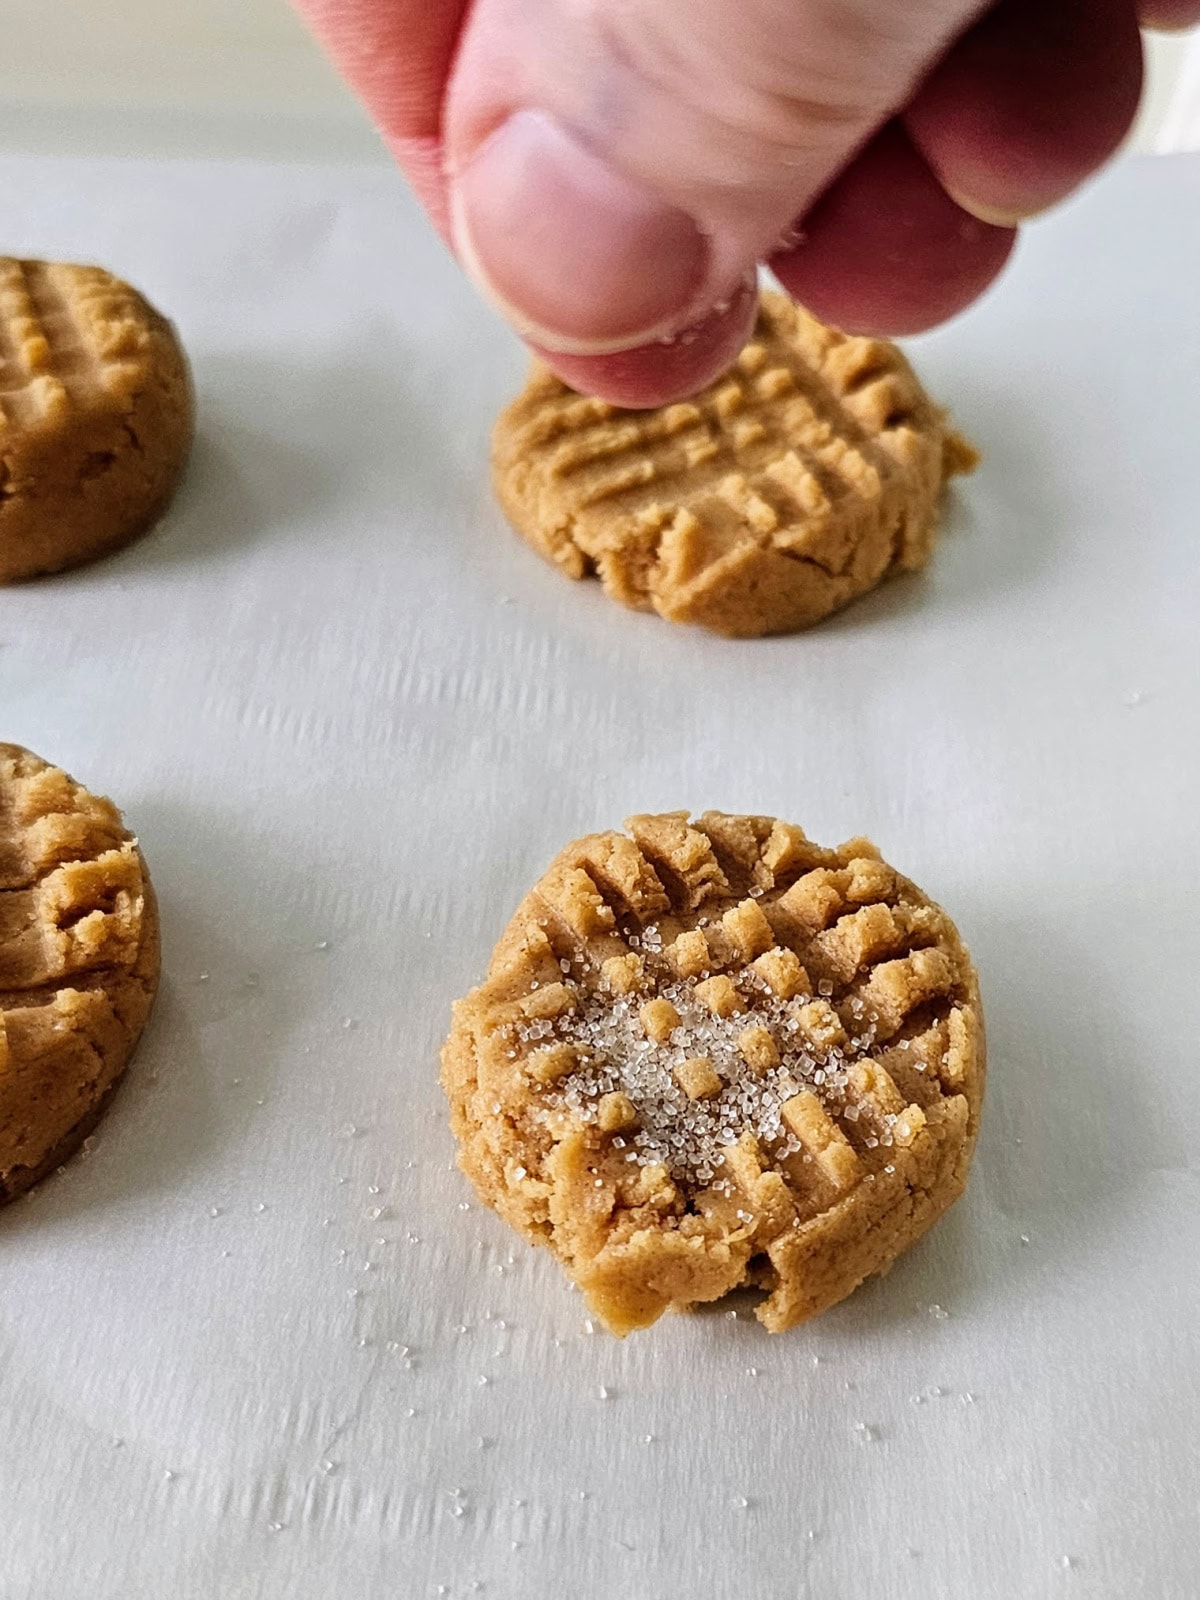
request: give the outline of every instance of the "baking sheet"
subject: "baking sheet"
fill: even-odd
[[[194,360],[202,429],[186,490],[159,531],[116,559],[58,580],[0,592],[0,729],[118,798],[141,837],[162,902],[166,978],[137,1064],[87,1156],[0,1216],[0,1594],[5,1599],[473,1596],[644,1600],[1195,1594],[1199,1567],[1196,1331],[1200,1315],[1196,970],[1200,420],[1200,159],[1127,163],[1026,239],[1010,274],[980,309],[913,348],[921,372],[987,452],[928,575],[897,582],[806,637],[734,644],[618,610],[591,585],[569,585],[504,530],[489,502],[484,457],[489,419],[522,373],[520,350],[465,288],[390,172],[230,165],[1,161],[7,251],[100,260],[133,279],[178,322]],[[724,1307],[617,1342],[595,1329],[555,1266],[479,1207],[454,1169],[435,1067],[451,999],[476,979],[510,908],[564,840],[637,811],[684,805],[779,812],[827,843],[865,831],[957,917],[982,969],[992,1052],[984,1131],[969,1195],[898,1267],[813,1324],[774,1339]]]

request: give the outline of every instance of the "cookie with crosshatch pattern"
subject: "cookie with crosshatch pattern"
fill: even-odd
[[[0,582],[11,582],[75,565],[121,547],[152,525],[166,508],[187,460],[193,429],[192,393],[186,360],[172,326],[134,289],[101,268],[0,257]]]
[[[64,1161],[99,1121],[139,1040],[154,1000],[159,974],[159,925],[155,898],[140,850],[113,803],[86,790],[61,770],[18,746],[0,743],[0,1205],[17,1196]]]
[[[849,337],[817,321],[779,293],[763,293],[755,332],[731,369],[694,399],[648,411],[629,411],[576,393],[537,363],[523,393],[501,413],[493,434],[493,477],[498,499],[513,526],[571,578],[598,576],[608,594],[629,606],[733,636],[756,636],[808,627],[897,572],[921,568],[931,555],[946,479],[973,469],[978,457],[926,394],[897,346],[877,339]]]
[[[976,973],[951,919],[862,839],[824,850],[796,827],[769,817],[677,812],[631,817],[626,830],[585,836],[563,850],[518,908],[496,948],[485,981],[456,1005],[441,1065],[462,1167],[484,1201],[532,1241],[550,1247],[611,1331],[621,1334],[748,1284],[767,1291],[757,1314],[770,1331],[781,1331],[826,1309],[890,1263],[953,1203],[964,1187],[977,1133],[985,1070],[984,1032]]]

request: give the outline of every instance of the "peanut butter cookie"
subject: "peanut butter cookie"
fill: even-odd
[[[921,568],[932,552],[943,486],[950,474],[972,470],[978,457],[925,394],[903,354],[889,342],[848,336],[815,320],[779,293],[764,293],[753,337],[729,372],[692,400],[651,411],[628,411],[576,393],[538,364],[522,394],[500,414],[493,436],[493,478],[499,501],[516,530],[571,578],[597,575],[610,596],[630,606],[736,637],[793,631],[815,623],[896,572]]]
[[[154,896],[140,851],[111,802],[88,793],[63,772],[17,746],[0,744],[0,1203],[12,1199],[62,1162],[97,1123],[138,1041],[152,1005],[159,975],[158,919]]]
[[[99,268],[0,257],[0,582],[9,582],[73,566],[120,547],[151,526],[166,508],[185,464],[193,432],[192,394],[186,361],[173,329],[133,288]]]
[[[775,1332],[821,1312],[893,1262],[962,1192],[975,1143],[984,1081],[984,1036],[976,973],[950,918],[860,838],[831,851],[812,844],[798,828],[768,817],[677,813],[629,818],[627,831],[586,836],[562,852],[518,909],[493,954],[486,981],[458,1004],[441,1062],[462,1166],[483,1200],[525,1235],[555,1252],[598,1316],[618,1335],[746,1284],[768,1291],[756,1314]]]

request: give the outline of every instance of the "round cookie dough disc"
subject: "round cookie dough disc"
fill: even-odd
[[[152,1005],[160,972],[157,903],[139,849],[111,802],[87,792],[63,772],[17,746],[0,744],[0,1203],[12,1199],[62,1162],[97,1123],[138,1041]]]
[[[571,578],[597,575],[610,596],[630,606],[734,637],[794,631],[815,623],[896,572],[920,568],[931,555],[945,480],[974,467],[977,457],[924,392],[903,354],[890,342],[847,336],[814,320],[780,293],[764,293],[754,334],[731,370],[690,401],[639,413],[579,395],[538,364],[523,393],[500,414],[493,435],[493,479],[500,503],[516,530]]]
[[[131,287],[99,268],[0,257],[0,582],[10,582],[76,565],[122,546],[152,525],[166,508],[186,462],[193,431],[193,402],[186,360],[172,326]]]
[[[518,909],[494,952],[486,981],[457,1004],[441,1062],[461,1164],[484,1201],[533,1241],[551,1248],[612,1332],[621,1334],[748,1284],[768,1291],[756,1314],[772,1332],[786,1329],[844,1298],[868,1275],[885,1270],[962,1192],[976,1138],[984,1080],[984,1034],[976,973],[950,918],[860,838],[831,851],[810,843],[799,828],[767,817],[676,813],[632,817],[626,830],[585,837],[563,850]]]

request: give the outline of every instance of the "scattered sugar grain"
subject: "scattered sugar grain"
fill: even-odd
[[[627,1163],[643,1165],[662,1162],[676,1180],[707,1186],[744,1128],[789,1157],[805,1153],[783,1123],[782,1107],[801,1087],[813,1088],[834,1116],[853,1109],[847,1101],[847,1067],[874,1044],[874,1028],[868,1025],[852,1047],[817,1052],[801,1037],[792,1002],[779,999],[749,970],[738,973],[738,1009],[726,1017],[717,1016],[698,998],[694,984],[678,979],[658,956],[662,937],[652,925],[626,942],[643,950],[647,966],[645,989],[628,997],[579,990],[575,1008],[557,1018],[518,1024],[516,1034],[525,1046],[549,1037],[577,1045],[585,1062],[546,1094],[551,1106],[560,1105],[586,1123],[597,1121],[599,1103],[606,1094],[624,1092],[637,1110],[639,1127],[623,1136],[621,1148]],[[723,1086],[708,1100],[690,1100],[675,1076],[677,1069],[697,1058],[707,1059]],[[749,1023],[769,1033],[780,1058],[777,1065],[759,1073],[745,1060],[740,1041]],[[648,1037],[641,1016],[648,997],[670,1004],[680,1021],[661,1044]]]

